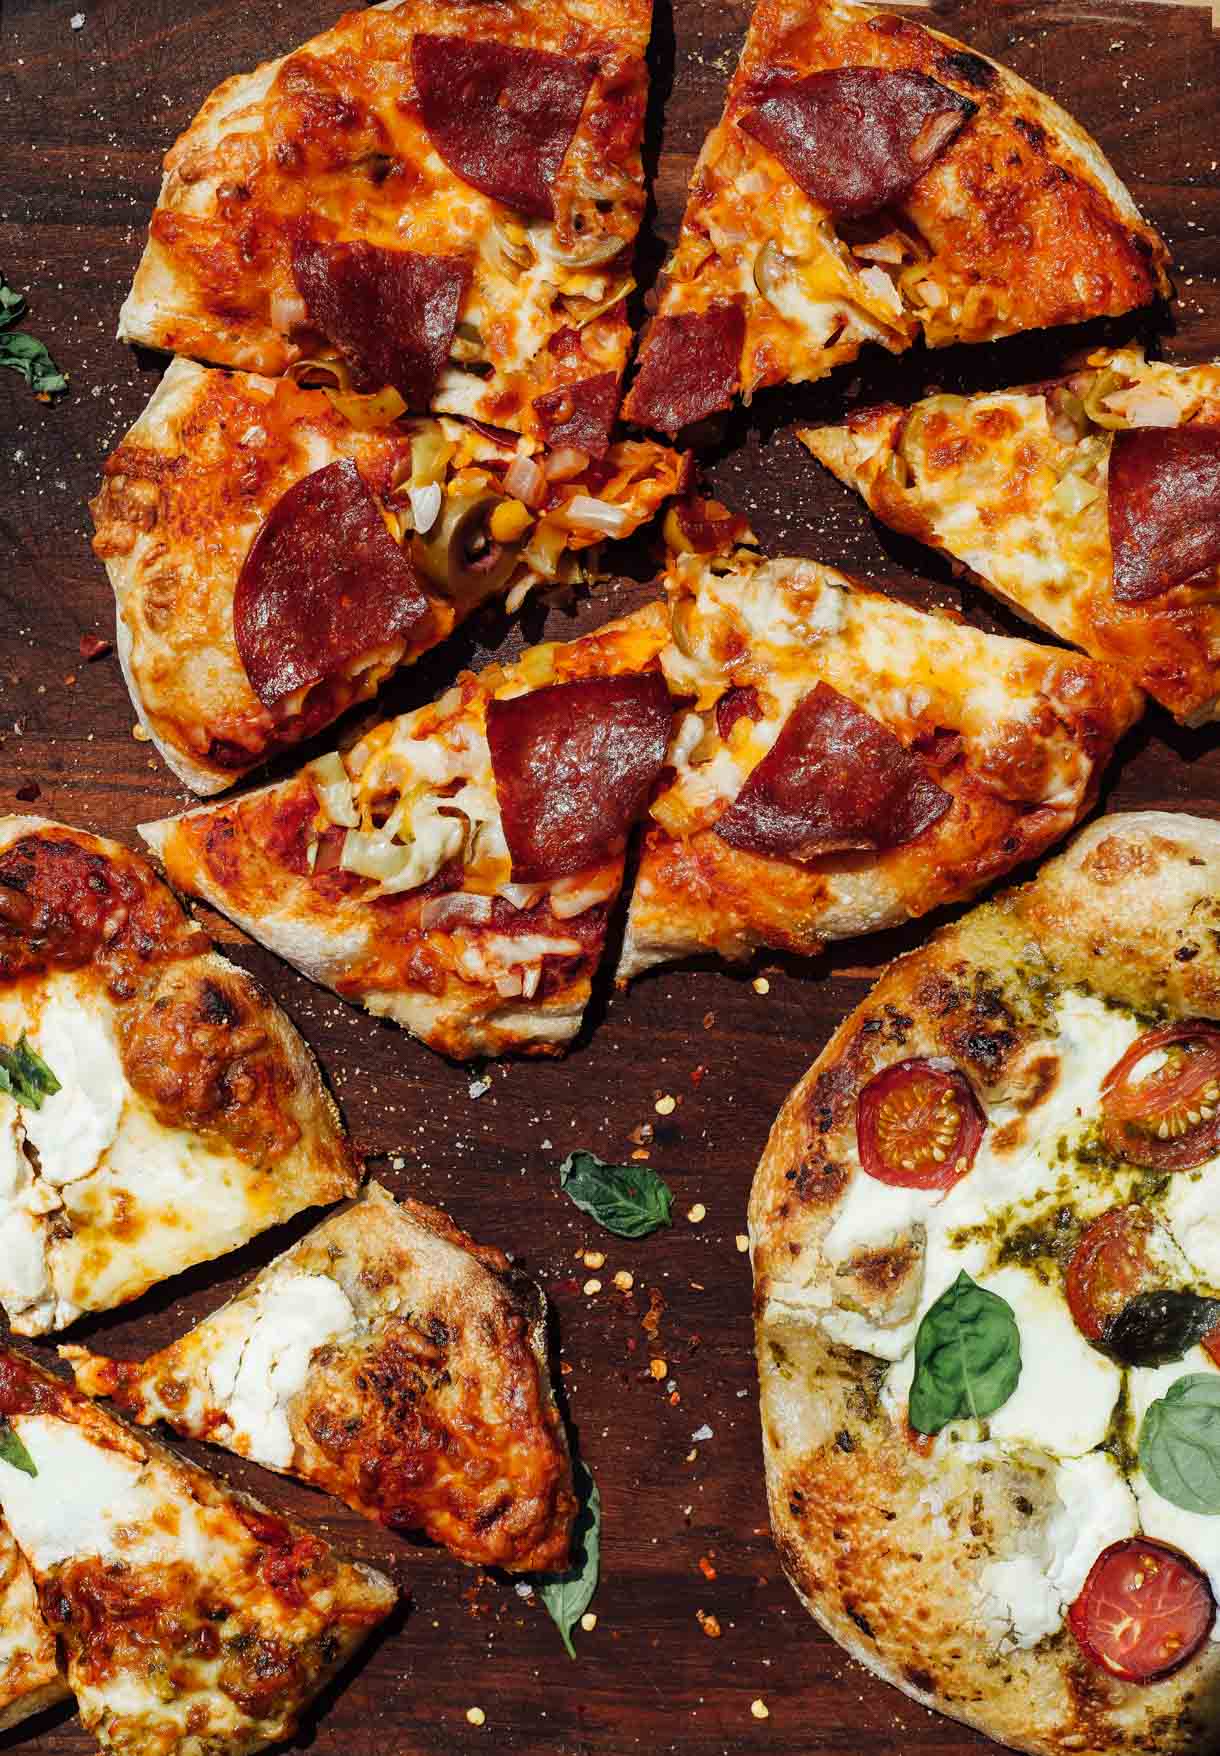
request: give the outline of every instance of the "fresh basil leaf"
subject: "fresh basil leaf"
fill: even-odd
[[[601,1513],[600,1493],[586,1465],[577,1461],[574,1465],[574,1484],[581,1504],[573,1529],[571,1552],[572,1564],[565,1573],[536,1575],[536,1590],[559,1630],[565,1647],[571,1659],[577,1656],[570,1636],[593,1597],[599,1578]]]
[[[61,1084],[47,1063],[29,1044],[24,1032],[14,1049],[0,1043],[0,1092],[7,1092],[19,1103],[35,1109],[41,1109],[44,1098],[59,1091]]]
[[[1121,1364],[1136,1367],[1156,1367],[1177,1361],[1220,1324],[1220,1300],[1201,1296],[1191,1291],[1166,1289],[1136,1294],[1104,1331],[1102,1342],[1105,1351]]]
[[[1138,1445],[1140,1465],[1149,1483],[1164,1499],[1185,1510],[1206,1515],[1220,1515],[1220,1373],[1189,1373],[1176,1380],[1164,1396],[1150,1405],[1141,1424]]]
[[[0,273],[0,330],[6,329],[18,321],[25,313],[27,306],[24,296],[9,285],[2,273]]]
[[[922,1434],[937,1434],[952,1420],[988,1416],[1005,1403],[1015,1390],[1021,1371],[1020,1337],[1014,1313],[1004,1298],[977,1285],[964,1270],[950,1288],[930,1307],[919,1325],[915,1345],[915,1369],[908,1409],[911,1425]]]
[[[0,1416],[0,1458],[14,1468],[32,1477],[36,1477],[38,1472],[32,1458],[22,1440],[6,1419]]]
[[[571,1154],[560,1167],[560,1183],[577,1207],[618,1236],[632,1239],[647,1236],[662,1226],[671,1223],[672,1192],[666,1183],[646,1165],[617,1166],[605,1163],[588,1151],[578,1151]]]
[[[0,334],[0,367],[14,370],[20,373],[37,396],[48,397],[66,391],[69,381],[55,364],[44,344],[23,330]]]

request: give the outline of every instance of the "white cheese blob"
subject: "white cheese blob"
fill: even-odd
[[[7,1094],[0,1094],[0,1300],[13,1318],[30,1311],[50,1313],[54,1305],[46,1257],[46,1230],[42,1209],[46,1205],[34,1177],[33,1168],[23,1148],[24,1134],[17,1105]]]
[[[22,1113],[27,1137],[38,1151],[42,1178],[60,1187],[92,1173],[114,1140],[127,1096],[127,1085],[110,1023],[62,990],[49,994],[31,1040],[60,1083],[60,1090],[44,1099],[40,1109],[28,1108]]]
[[[1013,1395],[987,1421],[991,1437],[1001,1441],[1030,1443],[1061,1457],[1079,1457],[1097,1447],[1105,1438],[1122,1385],[1122,1370],[1091,1346],[1077,1328],[1060,1284],[1045,1285],[1023,1267],[1010,1266],[981,1277],[980,1284],[1004,1298],[1014,1311],[1021,1340],[1022,1370]]]
[[[16,1539],[38,1572],[73,1557],[90,1556],[111,1560],[131,1555],[136,1531],[156,1512],[156,1500],[146,1482],[146,1464],[88,1439],[76,1426],[52,1416],[37,1414],[14,1415],[11,1422],[38,1471],[34,1478],[0,1460],[0,1505]]]
[[[1213,1160],[1194,1171],[1178,1173],[1170,1177],[1163,1199],[1162,1211],[1169,1228],[1193,1269],[1212,1290],[1220,1290],[1220,1161]]]
[[[227,1415],[234,1438],[251,1458],[268,1466],[285,1469],[292,1464],[294,1449],[287,1407],[304,1385],[314,1353],[322,1346],[351,1337],[358,1322],[344,1291],[328,1275],[292,1274],[270,1281],[252,1307],[250,1324],[227,1336],[207,1367],[215,1402]]]

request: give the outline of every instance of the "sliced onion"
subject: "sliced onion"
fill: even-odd
[[[397,843],[383,832],[364,833],[356,830],[349,830],[344,839],[340,863],[343,869],[374,880],[384,881],[392,878],[403,870],[411,857],[409,849]]]
[[[534,458],[518,452],[511,461],[504,475],[503,484],[506,493],[522,502],[534,511],[538,509],[545,503],[547,486],[546,475]]]
[[[369,395],[322,386],[323,393],[335,409],[351,426],[361,431],[375,431],[389,428],[406,410],[406,403],[398,391],[389,385]]]
[[[420,926],[424,931],[460,924],[480,925],[488,923],[492,917],[494,898],[489,895],[465,892],[456,892],[424,900],[420,915]]]
[[[1120,417],[1125,417],[1132,427],[1166,427],[1178,425],[1180,414],[1179,404],[1172,398],[1148,384],[1137,384],[1104,398],[1105,407]]]
[[[609,898],[617,888],[616,875],[613,871],[609,874],[603,874],[590,880],[578,876],[559,880],[552,885],[550,896],[550,910],[557,919],[573,918]]]
[[[308,312],[303,298],[295,289],[274,292],[270,297],[268,314],[271,327],[282,335],[308,323]]]
[[[315,791],[328,820],[333,824],[347,828],[357,828],[361,819],[355,806],[350,778],[338,752],[330,752],[312,761],[307,770],[313,782]]]
[[[560,509],[558,515],[569,525],[596,530],[608,536],[619,537],[627,534],[632,527],[632,516],[629,509],[578,493]]]
[[[315,858],[312,863],[312,870],[317,874],[323,874],[339,868],[341,861],[344,839],[333,835],[328,835],[314,845]]]
[[[537,991],[541,976],[541,963],[536,963],[525,968],[522,973],[521,993],[524,999],[532,999]]]
[[[514,971],[495,974],[494,983],[498,995],[503,998],[512,998],[521,996],[523,992],[523,985],[521,975]]]
[[[526,884],[509,882],[499,888],[498,894],[516,910],[523,911],[533,907],[545,892],[546,887],[541,884]]]
[[[435,523],[441,509],[443,495],[439,483],[431,482],[421,487],[410,486],[408,492],[415,529],[421,535],[426,534]]]
[[[576,447],[568,446],[561,446],[548,454],[545,467],[545,473],[548,480],[553,482],[570,480],[584,472],[589,464],[590,458],[588,453]]]

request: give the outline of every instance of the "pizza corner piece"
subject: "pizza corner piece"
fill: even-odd
[[[1100,777],[1119,739],[1139,717],[1144,698],[1119,670],[1069,651],[981,632],[952,613],[921,610],[818,563],[732,547],[720,554],[674,554],[665,582],[672,631],[659,659],[675,699],[683,702],[662,783],[651,802],[619,966],[620,981],[658,963],[710,951],[737,961],[763,947],[813,956],[828,942],[894,926],[973,893],[1047,850],[1079,821],[1097,797]]]
[[[113,842],[41,818],[0,818],[0,1299],[15,1333],[38,1336],[135,1298],[167,1277],[224,1254],[304,1209],[352,1196],[360,1184],[360,1166],[315,1062],[290,1022],[246,973],[219,956],[145,860]]]
[[[122,1363],[66,1347],[81,1390],[112,1397],[123,1413],[145,1426],[162,1419],[183,1435],[207,1440],[322,1488],[389,1529],[438,1541],[465,1562],[523,1572],[565,1570],[576,1503],[566,1439],[549,1378],[544,1295],[497,1250],[477,1245],[442,1213],[411,1201],[399,1203],[374,1182],[355,1203],[327,1219],[261,1272],[239,1295],[172,1344],[140,1363]]]
[[[207,900],[304,973],[377,1015],[393,1018],[432,1047],[456,1059],[513,1052],[557,1054],[579,1028],[623,878],[626,842],[665,763],[675,708],[657,662],[669,628],[662,604],[653,603],[578,640],[531,647],[514,662],[464,674],[435,703],[375,726],[350,749],[314,760],[289,780],[140,829],[176,885]]]
[[[392,672],[432,649],[479,607],[497,599],[515,610],[534,586],[572,582],[596,564],[599,543],[632,535],[685,483],[686,459],[656,442],[611,437],[616,398],[584,405],[567,390],[568,414],[550,432],[550,443],[449,416],[405,417],[403,399],[390,387],[366,395],[339,388],[332,367],[319,368],[317,384],[207,368],[181,357],[172,362],[147,407],[108,461],[94,502],[95,548],[116,593],[118,655],[139,717],[173,771],[198,794],[217,794],[266,759],[319,732],[353,704],[371,697]]]
[[[66,1700],[71,1693],[59,1667],[55,1636],[43,1618],[33,1575],[7,1524],[0,1515],[0,1733],[6,1733],[36,1715]]]
[[[73,1388],[13,1351],[0,1352],[0,1508],[37,1587],[44,1617],[62,1652],[67,1685],[77,1700],[82,1723],[113,1756],[137,1756],[154,1749],[172,1756],[244,1756],[291,1736],[317,1696],[392,1611],[399,1595],[390,1581],[370,1567],[340,1559],[326,1542],[120,1423]]]
[[[803,429],[798,435],[815,457],[862,496],[878,519],[962,562],[982,586],[1038,625],[1117,667],[1186,725],[1215,720],[1220,707],[1220,363],[1180,366],[1147,361],[1139,348],[1095,351],[1081,369],[1053,383],[971,396],[937,395],[905,409],[890,405],[854,411],[842,425]]]
[[[616,402],[631,336],[626,314],[634,241],[645,203],[640,150],[647,95],[645,55],[652,18],[647,0],[600,0],[593,6],[526,0],[454,8],[440,0],[413,0],[351,12],[296,51],[222,83],[170,151],[144,254],[120,317],[120,338],[224,365],[278,375],[301,360],[331,359],[358,392],[394,387],[411,410],[458,414],[546,437],[564,424],[567,393]]]
[[[1220,886],[1220,823],[1181,813],[1143,812],[1097,818],[1029,883],[977,908],[889,967],[792,1092],[776,1121],[754,1181],[750,1218],[766,1470],[772,1522],[787,1573],[805,1605],[863,1664],[920,1700],[1037,1756],[1122,1756],[1136,1747],[1189,1756],[1213,1745],[1220,1653],[1220,939],[1212,929]]]
[[[665,269],[659,305],[641,345],[638,373],[624,405],[626,418],[673,434],[775,383],[817,380],[873,343],[900,353],[922,336],[929,347],[972,342],[1129,311],[1169,293],[1168,253],[1095,143],[1059,105],[998,64],[918,21],[838,0],[759,0],[720,120],[701,150],[678,243]]]

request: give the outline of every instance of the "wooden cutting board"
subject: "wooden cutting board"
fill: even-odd
[[[329,1500],[199,1447],[196,1456],[395,1574],[409,1590],[409,1608],[332,1698],[311,1738],[320,1756],[417,1756],[484,1751],[535,1756],[922,1752],[964,1756],[986,1742],[912,1705],[845,1659],[804,1614],[783,1579],[767,1533],[758,1440],[747,1259],[737,1248],[752,1171],[780,1101],[883,961],[929,929],[854,943],[817,962],[767,960],[745,973],[700,966],[644,979],[625,997],[602,985],[579,1044],[563,1063],[490,1066],[488,1085],[323,994],[207,913],[205,923],[280,999],[318,1051],[377,1174],[393,1188],[444,1205],[474,1234],[517,1252],[552,1298],[567,1406],[603,1495],[605,1526],[597,1625],[569,1661],[544,1610],[504,1582],[378,1532]],[[34,809],[135,842],[134,824],[187,802],[158,760],[130,734],[134,718],[115,660],[80,661],[81,634],[113,631],[110,588],[89,550],[87,510],[102,461],[153,391],[162,365],[113,341],[117,312],[139,254],[164,151],[220,79],[293,47],[334,19],[332,0],[8,0],[0,17],[0,268],[31,296],[31,323],[73,379],[70,398],[43,408],[11,373],[0,381],[0,813],[30,781],[42,789]],[[948,569],[879,527],[795,445],[792,420],[833,417],[848,402],[1043,379],[1098,342],[1145,335],[1176,361],[1220,355],[1220,44],[1209,3],[969,0],[932,7],[938,22],[1055,94],[1095,134],[1171,246],[1180,299],[1170,312],[899,361],[878,353],[813,389],[767,395],[734,422],[708,470],[720,495],[749,514],[767,545],[911,584],[921,570],[944,597],[955,595]],[[742,39],[747,6],[715,0],[656,0],[649,166],[657,197],[640,248],[645,283],[677,228],[687,179]],[[556,1165],[576,1145],[620,1159],[645,1131],[677,1198],[673,1230],[631,1245],[595,1232],[558,1191]],[[1154,710],[1126,743],[1106,781],[1106,807],[1177,807],[1220,816],[1220,732],[1184,733]],[[206,1312],[287,1240],[278,1234],[75,1333],[132,1357],[162,1344]],[[457,666],[519,643],[522,631],[493,618],[396,683],[385,702],[395,712],[427,698]],[[615,597],[604,590],[576,611],[528,609],[523,633],[558,638],[605,618]],[[29,1746],[49,1756],[93,1747],[62,1711],[38,1722]],[[586,1295],[582,1248],[605,1251],[600,1293]],[[967,591],[966,609],[983,626],[1013,628]],[[629,1294],[612,1288],[618,1269],[635,1276]],[[653,1354],[669,1362],[659,1383],[646,1368]],[[642,1322],[659,1314],[655,1346]]]

